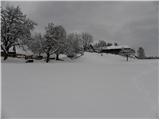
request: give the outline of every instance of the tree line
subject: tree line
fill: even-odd
[[[57,55],[56,56],[56,60],[59,60],[59,56],[60,54],[64,54],[68,56],[69,57],[73,57],[80,53],[81,54],[88,49],[90,44],[94,41],[92,35],[86,32],[78,33],[69,33],[68,35],[65,29],[62,25],[57,25],[52,22],[48,24],[45,28],[45,32],[43,36],[41,33],[37,33],[33,34],[32,33],[34,29],[38,24],[32,20],[27,17],[22,11],[19,6],[15,7],[11,6],[5,6],[7,7],[1,9],[1,49],[3,50],[4,56],[4,61],[8,58],[11,47],[12,49],[13,47],[15,52],[16,50],[16,46],[22,47],[27,46],[34,54],[38,54],[39,56],[42,54],[46,54],[46,62],[50,62],[50,56],[53,54]]]
[[[71,58],[77,56],[75,55],[79,54],[83,55],[83,52],[92,50],[96,52],[95,48],[96,49],[99,49],[103,47],[110,46],[115,45],[113,46],[118,46],[117,42],[113,43],[107,43],[103,40],[99,40],[98,42],[93,44],[93,46],[91,45],[93,42],[93,36],[90,34],[86,32],[78,33],[69,33],[68,35],[65,29],[62,25],[57,25],[53,22],[49,23],[48,24],[45,28],[45,32],[43,35],[40,33],[34,33],[33,35],[33,31],[38,24],[34,21],[30,19],[24,14],[19,6],[15,7],[11,6],[5,6],[7,7],[2,7],[1,12],[1,50],[3,51],[4,61],[8,58],[11,48],[16,52],[16,47],[22,47],[27,46],[29,50],[31,50],[34,54],[35,55],[40,56],[45,54],[46,62],[50,62],[50,56],[54,54],[56,55],[56,60],[60,60],[59,56],[60,54],[64,54]],[[143,47],[139,47],[137,51],[137,58],[142,59],[146,58],[145,52]],[[127,51],[122,51],[121,53],[126,55],[127,57],[129,53],[128,51]]]

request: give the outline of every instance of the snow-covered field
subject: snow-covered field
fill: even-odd
[[[57,63],[52,60],[51,63],[46,63],[42,64],[38,63],[17,64],[13,63],[7,63],[13,61],[10,57],[5,64],[2,60],[2,117],[5,118],[158,118],[158,60],[139,60],[133,59],[128,62],[123,57],[114,55],[109,55],[103,54],[103,57],[99,54],[93,53],[85,53],[85,55],[74,60],[73,61],[68,59],[64,58],[65,61],[60,61]],[[18,61],[14,59],[15,63]],[[24,62],[22,60],[18,62]]]

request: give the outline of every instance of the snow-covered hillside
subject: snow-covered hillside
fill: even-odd
[[[114,55],[109,55],[103,54],[103,57],[99,54],[95,53],[85,53],[84,55],[72,61],[63,56],[60,57],[66,61],[60,61],[57,63],[53,59],[51,63],[37,64],[16,64],[2,63],[2,116],[5,118],[158,118],[158,60],[142,60],[130,59],[128,63],[125,58],[120,56]],[[8,60],[12,61],[10,57]]]
[[[49,63],[56,63],[54,62],[62,63],[69,62],[73,63],[77,62],[75,63],[91,64],[103,64],[118,63],[126,62],[126,58],[118,55],[108,54],[102,53],[104,54],[94,53],[85,52],[84,55],[79,57],[77,55],[77,59],[72,59],[72,60],[67,57],[64,55],[60,55],[60,59],[65,60],[63,61],[57,61],[53,59],[49,61],[51,62]],[[8,59],[4,61],[3,58],[1,59],[2,63],[25,63],[26,60],[23,58],[15,58],[9,57]],[[45,62],[44,58],[43,60],[34,60],[34,63],[45,63]],[[131,58],[133,59],[130,59],[128,60],[133,62],[136,59]],[[55,57],[54,55],[50,57]]]

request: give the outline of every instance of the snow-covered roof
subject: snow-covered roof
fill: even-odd
[[[107,46],[100,48],[103,49],[109,49],[107,50],[112,49],[117,49],[130,48],[129,46],[125,45],[122,46],[120,45],[116,46]]]
[[[16,46],[16,53],[19,54],[29,55],[33,55],[33,54],[30,50],[29,51],[27,46],[22,46],[25,48],[21,48]],[[13,52],[13,48],[12,49],[11,47],[10,52]]]

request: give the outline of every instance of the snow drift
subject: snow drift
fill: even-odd
[[[62,61],[56,64],[52,59],[52,63],[36,64],[14,64],[2,63],[2,117],[5,118],[158,118],[158,60],[142,60],[130,59],[128,63],[124,57],[119,56],[115,55],[109,55],[103,54],[103,57],[99,54],[93,53],[85,53],[84,56],[78,58],[72,61],[67,60],[65,56],[60,57],[69,62]]]

